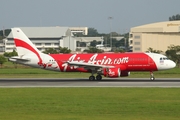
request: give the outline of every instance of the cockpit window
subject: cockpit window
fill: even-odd
[[[161,57],[160,60],[170,60],[166,57]]]

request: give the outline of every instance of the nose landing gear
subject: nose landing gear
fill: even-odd
[[[150,71],[150,80],[154,81],[155,79],[154,74],[153,76],[153,71]]]

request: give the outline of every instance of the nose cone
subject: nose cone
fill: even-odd
[[[171,69],[175,67],[176,65],[177,64],[173,61],[172,60],[168,61],[168,62],[165,66],[166,69]]]
[[[176,65],[177,64],[173,61],[171,61],[169,65],[170,68],[174,68]]]
[[[175,67],[176,66],[175,62],[171,60],[168,60],[163,63],[159,64],[158,65],[158,70],[162,70],[171,69]]]

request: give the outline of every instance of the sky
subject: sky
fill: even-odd
[[[45,27],[52,26],[75,27],[83,27],[94,28],[100,33],[105,33],[116,32],[121,34],[129,32],[130,28],[142,25],[147,24],[158,22],[169,21],[169,17],[173,15],[180,14],[179,4],[180,6],[180,0],[0,0],[0,30],[5,29],[9,29],[13,27]],[[108,19],[111,17],[113,19]]]

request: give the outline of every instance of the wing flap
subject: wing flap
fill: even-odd
[[[65,62],[72,66],[85,67],[89,67],[93,68],[91,67],[98,68],[114,68],[114,66],[102,65],[97,64],[93,64],[82,62]]]

